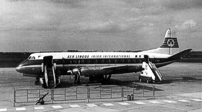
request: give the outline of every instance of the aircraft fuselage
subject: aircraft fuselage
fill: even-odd
[[[39,75],[43,76],[42,68],[43,58],[45,56],[53,56],[53,62],[56,70],[56,74],[61,75],[66,75],[70,74],[66,71],[76,68],[82,68],[82,71],[83,70],[81,75],[86,76],[90,75],[109,74],[127,73],[134,72],[138,72],[142,70],[142,63],[144,60],[144,55],[148,55],[150,57],[150,61],[156,64],[157,67],[160,67],[169,64],[173,62],[173,60],[168,60],[167,58],[171,55],[159,54],[149,53],[145,54],[139,53],[117,52],[69,52],[63,53],[65,52],[60,52],[56,53],[37,53],[33,54],[26,60],[20,64],[19,65],[16,69],[19,72],[26,74],[32,74]],[[111,69],[104,69],[102,68],[107,68],[108,67]]]

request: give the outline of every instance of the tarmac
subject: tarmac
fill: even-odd
[[[157,112],[161,111],[166,112],[202,112],[202,72],[201,67],[202,69],[202,64],[198,63],[175,63],[159,69],[163,75],[163,80],[165,81],[161,84],[155,84],[156,91],[155,92],[155,99],[136,99],[132,101],[116,101],[110,100],[86,103],[79,102],[75,102],[55,103],[51,104],[45,103],[45,105],[35,105],[33,104],[21,105],[14,107],[13,102],[13,98],[14,100],[13,94],[14,88],[20,89],[22,88],[39,89],[42,87],[34,85],[34,78],[27,78],[22,76],[22,74],[17,73],[14,68],[4,68],[0,69],[0,94],[1,92],[0,101],[0,112],[44,112],[48,111],[49,112],[68,112],[66,111],[75,112],[104,112],[102,111],[109,112],[132,112],[136,111],[141,112],[149,112],[147,111]],[[138,74],[131,73],[133,74],[120,74],[112,77],[113,84],[122,85],[122,84],[129,85],[134,83],[141,84],[137,82]],[[66,82],[66,81],[69,83],[64,83],[64,85],[72,83],[68,76],[66,77],[62,77],[61,81]],[[83,77],[82,80],[85,83],[88,79]],[[71,85],[69,85],[65,88],[67,88]],[[148,85],[143,83],[142,83],[144,85]]]
[[[169,112],[186,112],[184,111],[191,112],[201,112],[202,110],[202,101],[201,96],[202,98],[202,92],[197,92],[199,93],[189,93],[189,95],[184,94],[180,94],[177,96],[169,96],[168,98],[164,99],[144,100],[127,101],[121,102],[108,102],[88,103],[81,103],[75,104],[77,103],[67,104],[62,104],[44,105],[24,106],[20,107],[4,108],[0,108],[0,112],[5,112],[22,111],[29,112],[33,111],[42,112],[50,111],[61,112],[68,112],[66,111],[75,112],[101,112],[105,111],[106,112],[131,112],[135,111],[142,112],[149,111],[151,110],[155,112],[162,112],[160,111]]]

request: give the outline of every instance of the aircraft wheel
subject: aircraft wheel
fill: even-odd
[[[139,78],[139,82],[142,82],[142,80],[143,79]]]
[[[42,86],[43,88],[47,88],[47,86],[45,82],[45,79],[43,79],[43,83]]]
[[[41,83],[39,81],[35,81],[35,85],[39,85]]]
[[[40,85],[40,81],[39,77],[36,77],[35,85]]]
[[[59,84],[60,83],[60,79],[58,77],[56,80],[56,84]]]

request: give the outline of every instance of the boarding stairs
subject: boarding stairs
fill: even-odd
[[[46,86],[47,87],[54,87],[56,84],[56,77],[54,65],[52,59],[51,55],[50,57],[44,57],[44,75]]]
[[[162,80],[162,74],[161,73],[157,68],[154,63],[150,62],[148,64],[152,72],[155,77],[155,81],[161,82]]]
[[[145,59],[145,62],[143,62],[142,67],[144,70],[141,72],[140,77],[139,79],[142,80],[143,79],[147,81],[148,82],[161,82],[162,81],[162,77],[161,73],[157,68],[154,63],[150,62],[147,56]]]

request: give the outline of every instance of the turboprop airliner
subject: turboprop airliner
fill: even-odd
[[[114,75],[116,74],[136,72],[140,72],[139,80],[141,81],[146,80],[147,82],[154,81],[162,81],[162,76],[160,72],[157,68],[170,64],[180,59],[191,51],[191,49],[187,49],[179,52],[179,47],[178,42],[176,37],[172,37],[170,27],[166,32],[164,40],[162,45],[155,49],[138,52],[54,52],[34,53],[30,55],[27,59],[19,64],[16,68],[17,72],[23,73],[24,76],[34,77],[36,78],[35,85],[41,85],[45,88],[51,88],[60,83],[59,77],[62,75],[74,75],[74,83],[80,83],[80,77],[82,76],[89,77],[89,81],[108,80],[110,79],[112,74]]]

